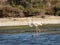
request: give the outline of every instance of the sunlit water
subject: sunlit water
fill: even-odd
[[[53,34],[55,35],[51,34],[43,33],[36,34],[38,35],[31,33],[24,33],[20,34],[0,34],[0,45],[60,45],[60,34]]]

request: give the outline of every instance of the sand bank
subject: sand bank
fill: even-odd
[[[51,17],[47,17],[43,19],[41,18],[29,18],[31,17],[25,18],[0,18],[0,26],[15,26],[24,25],[28,25],[32,23],[35,24],[33,23],[38,23],[40,26],[41,22],[43,24],[60,24],[60,17],[56,17],[52,16]]]

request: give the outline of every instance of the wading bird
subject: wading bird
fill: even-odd
[[[35,27],[35,31],[33,32],[38,33],[42,31],[39,29],[39,24],[41,27],[42,23],[38,24],[39,23],[32,23],[28,25],[31,27]]]

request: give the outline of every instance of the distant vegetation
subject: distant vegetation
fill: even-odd
[[[0,2],[0,17],[28,17],[35,16],[48,15],[60,16],[60,1],[59,3],[60,0],[6,0],[2,1],[2,0]]]

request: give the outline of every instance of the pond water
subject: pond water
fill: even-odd
[[[31,33],[22,33],[20,34],[0,34],[0,45],[60,45],[60,34],[54,34],[42,33],[37,34]]]

